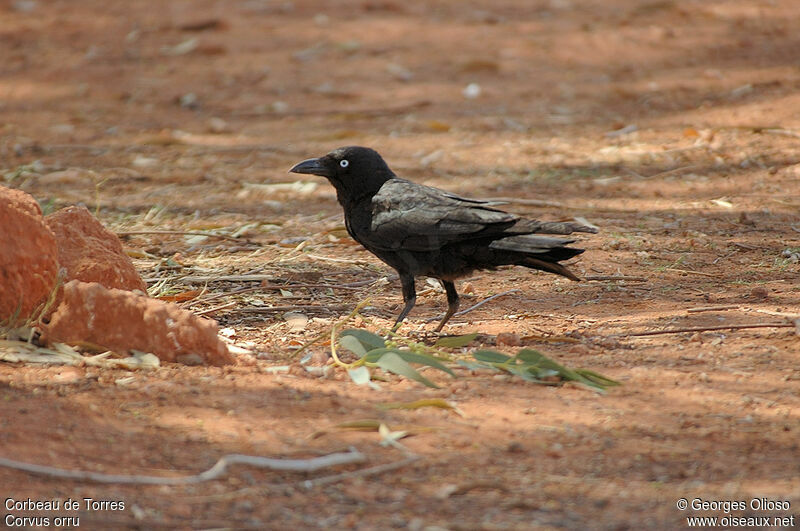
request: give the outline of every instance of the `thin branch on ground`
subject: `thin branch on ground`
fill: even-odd
[[[345,259],[329,257],[324,256],[310,253],[305,253],[300,256],[305,256],[312,259],[325,261],[337,263],[342,263],[358,265],[369,265],[371,263],[363,260]]]
[[[767,129],[762,129],[758,132],[762,133],[793,137],[794,138],[800,138],[800,133],[793,131],[785,129],[779,128],[769,128]]]
[[[632,276],[618,275],[590,275],[583,277],[583,280],[592,281],[619,281],[642,282],[646,282],[650,280],[645,277]]]
[[[336,483],[349,479],[356,478],[360,478],[377,475],[402,468],[421,459],[421,455],[411,454],[402,460],[350,472],[346,472],[323,477],[312,480],[305,480],[300,482],[300,486],[310,490],[315,487]]]
[[[518,293],[522,291],[519,289],[514,289],[493,295],[487,298],[464,310],[455,313],[453,316],[461,316],[466,314],[497,298],[508,295],[514,293]],[[427,319],[425,322],[429,322],[438,321],[443,318],[444,314],[440,315],[440,316]]]
[[[198,483],[220,478],[226,473],[228,466],[236,464],[281,471],[300,472],[314,472],[321,469],[347,464],[360,463],[366,460],[366,456],[353,447],[347,452],[335,453],[308,459],[284,459],[236,454],[228,454],[223,456],[210,468],[202,473],[180,477],[170,477],[111,474],[77,470],[68,470],[60,468],[18,461],[0,457],[0,466],[43,476],[64,479],[102,483],[149,485],[181,485]]]
[[[715,274],[698,271],[680,269],[676,268],[668,267],[663,269],[666,271],[669,271],[687,274],[691,274],[709,277],[716,278],[720,275]]]
[[[678,174],[688,171],[698,170],[705,167],[702,165],[689,165],[664,171],[645,177],[645,179],[652,179],[661,178]]]
[[[207,309],[193,313],[198,316],[202,316],[208,314],[235,306],[237,304],[236,300],[228,303],[218,306]]]
[[[381,278],[349,283],[333,284],[295,284],[275,285],[241,288],[228,292],[218,293],[207,297],[203,299],[198,298],[190,301],[186,304],[181,305],[186,309],[195,305],[226,297],[261,291],[262,290],[271,290],[301,288],[308,288],[357,290],[362,287],[370,285],[380,281],[384,278],[387,278],[390,282],[392,278],[384,277]]]
[[[790,319],[795,320],[800,318],[800,314],[796,313],[776,311],[755,308],[751,310],[760,313],[762,313],[775,316],[786,317]]]
[[[153,230],[149,231],[125,231],[116,233],[117,236],[146,235],[178,235],[201,236],[217,238],[240,243],[246,243],[252,245],[261,245],[257,243],[227,235],[213,233],[190,231]]]
[[[247,288],[241,288],[228,292],[217,293],[202,299],[199,297],[187,302],[180,307],[187,309],[198,304],[205,303],[222,298],[253,292],[260,290],[260,287],[249,287]]]
[[[340,115],[389,116],[397,114],[404,114],[412,110],[422,108],[429,106],[431,102],[426,100],[422,100],[392,107],[387,106],[374,108],[347,108],[333,107],[327,110],[303,109],[292,109],[285,112],[271,111],[255,111],[245,110],[233,111],[230,115],[240,117],[266,117],[273,116],[277,117],[294,116],[303,116],[311,114],[316,116],[323,115]]]
[[[249,307],[239,308],[237,312],[259,314],[281,311],[285,312],[290,311],[326,311],[331,313],[345,310],[350,306],[346,305],[283,305],[279,306],[259,307]]]
[[[795,327],[795,322],[779,322],[775,323],[759,323],[739,325],[724,325],[704,327],[692,327],[631,333],[615,334],[608,337],[639,337],[659,335],[709,331],[726,330],[736,330],[762,328],[784,328]]]
[[[729,304],[727,305],[721,305],[700,307],[690,308],[686,310],[689,313],[696,313],[714,311],[722,311],[726,310],[737,309],[741,306],[737,304]]]
[[[295,485],[308,490],[321,486],[344,481],[353,478],[361,478],[373,476],[400,469],[423,458],[416,454],[407,453],[407,457],[401,460],[354,471],[326,476],[311,480],[304,480]],[[183,498],[192,503],[206,503],[210,501],[228,500],[272,488],[284,488],[293,484],[283,482],[243,488],[223,493]]]
[[[307,288],[334,289],[343,289],[356,291],[361,289],[357,286],[327,284],[287,284],[285,285],[268,285],[260,286],[260,289],[267,290],[277,290]]]
[[[211,282],[219,282],[223,281],[230,282],[255,282],[270,281],[274,280],[274,275],[260,274],[252,274],[250,275],[229,275],[207,276],[177,276],[169,280],[171,280],[177,283],[194,284],[205,284]],[[145,281],[152,281],[152,279],[145,279]]]

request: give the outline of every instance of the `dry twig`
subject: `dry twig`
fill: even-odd
[[[312,472],[322,469],[340,465],[365,462],[366,456],[354,448],[347,451],[309,459],[282,459],[236,454],[228,454],[223,456],[210,468],[202,473],[180,477],[170,477],[110,474],[78,470],[68,470],[60,468],[18,461],[0,457],[0,466],[43,476],[63,479],[104,483],[148,485],[181,485],[198,483],[216,479],[224,475],[230,465],[238,464],[274,470],[297,472]]]
[[[256,243],[227,235],[203,232],[185,231],[155,230],[149,231],[125,231],[116,233],[117,236],[144,235],[152,234],[153,235],[182,235],[201,236],[217,238],[240,243],[247,243],[253,245],[260,245]]]
[[[659,335],[709,331],[724,330],[735,330],[761,328],[782,328],[795,327],[795,323],[791,322],[779,322],[775,323],[759,323],[739,325],[724,325],[704,327],[692,327],[651,331],[617,334],[610,335],[610,337],[639,337]]]
[[[339,482],[351,478],[372,476],[399,469],[420,459],[421,457],[415,454],[411,454],[402,460],[355,471],[326,476],[312,480],[306,480],[299,483],[307,489]]]
[[[772,134],[791,137],[796,138],[800,138],[800,133],[790,130],[779,128],[769,128],[767,129],[762,129],[757,132],[768,134]]]
[[[255,314],[268,313],[280,311],[324,311],[333,312],[346,310],[350,306],[346,305],[282,305],[280,306],[258,307],[246,307],[238,309],[239,312],[246,313],[251,313]]]
[[[691,274],[716,278],[720,276],[718,275],[704,272],[689,270],[680,269],[676,268],[668,267],[663,270],[669,271],[687,274]]]
[[[620,275],[592,275],[583,277],[584,280],[591,281],[619,281],[642,282],[647,282],[649,279],[645,277],[630,276]]]
[[[200,316],[216,312],[217,311],[229,308],[234,306],[237,304],[236,300],[228,303],[196,312],[194,314]]]
[[[737,304],[730,304],[728,305],[722,305],[699,307],[691,308],[687,309],[687,313],[696,313],[712,311],[721,311],[735,309],[737,309],[741,306]]]
[[[676,168],[670,170],[659,172],[655,174],[645,177],[645,179],[650,179],[661,178],[678,174],[688,171],[692,171],[694,170],[701,169],[705,166],[699,165],[690,165],[682,167]]]
[[[466,314],[480,307],[486,303],[497,298],[510,294],[515,293],[522,292],[518,289],[513,289],[504,292],[493,295],[485,299],[466,309],[453,314],[455,316],[461,316]],[[427,319],[425,322],[430,322],[442,320],[443,314],[439,316]]]

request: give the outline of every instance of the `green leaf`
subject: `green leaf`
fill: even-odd
[[[576,369],[575,372],[587,379],[605,387],[619,386],[622,385],[621,382],[608,378],[602,375],[590,370],[586,369]]]
[[[594,372],[582,369],[573,370],[559,364],[553,360],[532,349],[524,349],[519,351],[515,358],[523,362],[523,365],[529,373],[540,379],[556,375],[567,381],[574,381],[601,392],[607,387],[615,385],[619,385],[619,383]]]
[[[434,346],[448,348],[458,348],[466,346],[472,342],[478,335],[478,333],[465,334],[467,335],[444,337],[440,338],[436,341]]]
[[[536,383],[543,384],[551,384],[551,382],[545,382],[540,379],[534,374],[530,372],[526,366],[522,365],[511,365],[507,366],[503,366],[503,369],[510,373],[519,377],[524,380]]]
[[[483,361],[491,363],[504,363],[508,362],[512,358],[507,355],[496,351],[490,350],[479,350],[472,354],[474,358],[479,361]]]
[[[438,386],[420,374],[399,356],[397,352],[387,352],[375,362],[378,366],[385,370],[401,375],[433,388],[440,388]]]
[[[428,366],[442,371],[454,377],[456,377],[455,373],[449,368],[444,365],[438,360],[431,356],[403,350],[395,351],[401,358],[407,362]]]
[[[496,372],[499,370],[494,366],[490,364],[483,362],[464,360],[456,360],[456,363],[461,366],[471,370],[490,370]]]
[[[371,363],[373,364],[385,354],[389,352],[393,352],[397,353],[401,351],[395,348],[389,348],[383,347],[381,348],[377,348],[369,351],[363,358],[366,363]]]
[[[548,368],[536,367],[526,365],[522,367],[539,379],[542,379],[554,376],[559,376],[560,372],[556,370]]]
[[[394,348],[380,348],[369,351],[363,359],[367,363],[376,364],[381,357],[390,352],[396,354],[408,363],[415,363],[432,367],[447,373],[452,376],[456,377],[455,373],[449,368],[444,365],[436,358],[432,356]]]
[[[367,352],[366,351],[361,342],[358,341],[355,337],[351,336],[342,336],[339,341],[341,346],[357,355],[359,358],[365,356]]]
[[[548,359],[538,351],[531,349],[522,349],[517,353],[516,358],[528,364],[535,364],[539,363],[543,359]]]
[[[385,346],[385,341],[382,337],[362,329],[349,329],[342,331],[340,337],[343,338],[347,336],[355,337],[363,346],[365,351],[369,351],[377,348],[381,348]]]

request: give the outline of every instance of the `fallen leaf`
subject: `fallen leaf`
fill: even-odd
[[[730,202],[726,200],[722,199],[712,199],[711,202],[719,206],[730,209],[733,208],[733,204]]]
[[[306,327],[309,321],[308,316],[302,313],[298,312],[286,312],[283,316],[285,321],[289,324],[290,332],[294,332],[303,331]]]
[[[192,52],[197,48],[199,43],[199,39],[195,38],[190,38],[174,46],[170,47],[162,47],[161,52],[163,55],[174,56],[178,56],[187,54]]]
[[[163,295],[155,298],[162,300],[170,302],[183,302],[191,300],[196,298],[202,294],[204,290],[191,290],[175,294],[167,295]]]
[[[461,410],[450,402],[440,398],[435,398],[433,399],[422,399],[411,402],[399,402],[382,404],[378,404],[377,407],[384,410],[399,409],[404,409],[411,410],[426,407],[432,407],[451,410],[463,417],[466,415]]]

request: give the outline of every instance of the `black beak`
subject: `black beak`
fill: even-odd
[[[322,162],[319,158],[315,158],[302,161],[291,168],[288,172],[303,174],[310,174],[325,177],[331,177],[331,174],[329,170]]]

